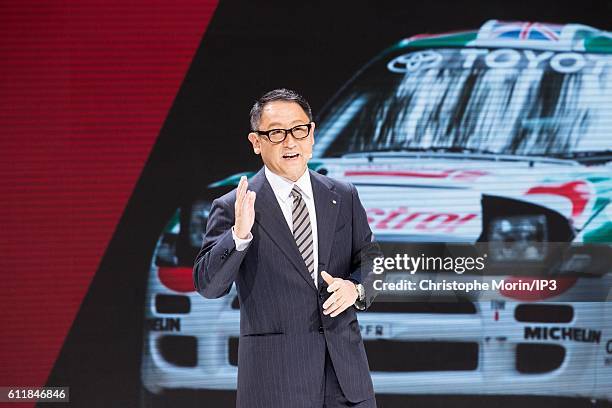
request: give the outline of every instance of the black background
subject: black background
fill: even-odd
[[[422,33],[435,33],[478,28],[489,19],[585,24],[612,31],[612,2],[608,1],[415,1],[300,1],[243,1],[220,2],[151,154],[47,382],[48,386],[69,385],[72,406],[103,407],[137,407],[142,396],[140,377],[145,286],[152,251],[162,228],[176,208],[211,182],[239,171],[259,169],[261,162],[253,153],[247,140],[249,110],[255,99],[267,90],[280,87],[294,88],[308,99],[315,115],[340,87],[364,64],[384,49],[402,38]],[[379,406],[517,406],[589,406],[586,401],[553,398],[427,397],[378,396]],[[175,394],[167,406],[181,406],[191,402],[203,407],[234,406],[234,392],[200,392]]]

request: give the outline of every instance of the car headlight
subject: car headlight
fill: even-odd
[[[488,234],[489,249],[491,258],[496,261],[541,261],[545,259],[547,255],[547,250],[548,232],[546,218],[544,215],[517,215],[515,216],[498,217],[493,219],[489,225]]]

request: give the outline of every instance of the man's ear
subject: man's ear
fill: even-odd
[[[315,122],[312,122],[312,125],[311,132],[313,144],[314,144],[315,138],[315,130],[316,126]]]
[[[260,138],[253,132],[249,132],[248,139],[251,143],[255,154],[260,154],[261,152]]]

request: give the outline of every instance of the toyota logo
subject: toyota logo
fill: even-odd
[[[396,58],[389,62],[387,66],[390,71],[397,73],[401,73],[414,72],[419,70],[433,68],[439,65],[442,60],[442,56],[440,53],[430,50],[426,50],[424,51],[414,52],[396,57]]]

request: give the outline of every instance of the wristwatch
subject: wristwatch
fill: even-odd
[[[355,285],[358,295],[358,297],[354,305],[358,310],[365,310],[366,306],[365,297],[365,291],[364,286],[360,283],[355,283]]]

